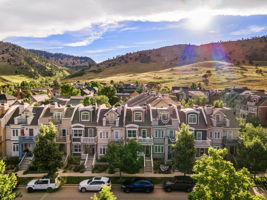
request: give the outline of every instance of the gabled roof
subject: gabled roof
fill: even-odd
[[[80,108],[75,110],[74,115],[72,120],[72,124],[76,124],[77,123],[82,124],[86,126],[96,126],[97,124],[97,109],[96,111],[95,107],[93,107],[92,114],[92,120],[90,121],[80,121],[80,112],[84,110],[83,109],[82,107]]]

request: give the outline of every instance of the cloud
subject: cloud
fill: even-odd
[[[265,0],[234,0],[222,0],[218,1],[210,0],[148,0],[150,1],[138,0],[133,1],[119,0],[114,1],[108,0],[80,0],[78,1],[68,0],[0,0],[0,25],[1,29],[0,36],[0,40],[11,37],[46,37],[50,35],[62,34],[68,31],[78,31],[96,24],[109,24],[132,20],[137,21],[152,21],[156,22],[161,21],[179,21],[180,19],[187,18],[194,13],[202,11],[210,15],[244,15],[267,14],[267,4]],[[80,41],[75,41],[68,44],[71,46],[80,46],[86,44],[90,44],[94,39],[99,38],[101,34],[92,34]]]
[[[252,25],[254,26],[250,26],[244,29],[242,29],[235,31],[230,34],[234,35],[246,35],[250,34],[257,33],[261,32],[267,28],[266,26],[260,26]]]

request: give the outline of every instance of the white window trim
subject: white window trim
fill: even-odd
[[[134,112],[134,122],[142,122],[143,120],[143,113],[141,112]],[[135,116],[137,113],[141,114],[141,120],[136,120]]]
[[[80,128],[76,128],[72,130],[72,136],[74,137],[82,137],[83,135],[84,129]],[[81,130],[82,132],[81,136],[75,136],[74,133],[74,132],[78,130]]]
[[[81,153],[82,150],[81,147],[82,149],[81,145],[82,144],[73,144],[73,149],[72,149],[74,153]],[[80,147],[78,149],[77,147],[78,151],[75,151],[75,146],[79,147],[78,146]]]
[[[81,121],[86,121],[91,121],[91,112],[89,111],[81,111],[80,114]],[[84,120],[82,116],[83,116],[84,113],[88,113],[88,119],[89,120],[85,119],[87,120]]]
[[[63,136],[63,130],[65,130],[65,136],[69,135],[68,134],[68,130],[65,128],[61,128],[61,136]]]
[[[120,139],[121,137],[121,132],[119,130],[115,130],[114,133],[114,139]],[[118,136],[119,137],[116,137],[116,133]]]
[[[100,134],[100,139],[107,139],[109,134],[109,132],[107,131],[101,131]]]
[[[127,129],[127,138],[137,138],[138,133],[137,129]],[[136,136],[134,137],[129,137],[128,135],[128,131],[136,131]]]
[[[12,146],[12,152],[13,152],[19,152],[19,144],[17,143],[13,143]],[[15,151],[14,150],[15,148]]]
[[[162,129],[154,129],[153,134],[154,138],[164,138],[164,130]],[[163,137],[157,137],[159,136],[155,133],[158,131],[162,132],[160,133],[161,134],[157,133],[161,136]]]
[[[147,129],[141,129],[141,137],[143,138],[147,138],[148,137],[147,133],[148,133]],[[143,131],[145,131],[145,136],[147,137],[143,137]]]
[[[198,119],[197,114],[188,114],[188,124],[197,124],[198,120],[197,117]],[[196,118],[196,122],[190,122],[189,120],[190,116],[195,116]]]
[[[107,150],[107,146],[105,145],[100,145],[99,149],[99,153],[100,155],[104,155],[108,152],[106,152]]]
[[[202,131],[196,131],[196,140],[201,140],[202,140],[202,137],[203,139]],[[199,139],[198,138],[199,135],[198,134],[202,135],[201,136],[201,138]]]
[[[164,153],[164,145],[154,145],[154,153]]]

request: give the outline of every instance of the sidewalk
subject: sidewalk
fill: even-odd
[[[119,172],[113,173],[115,174],[101,173],[93,173],[89,171],[83,172],[85,173],[73,172],[67,172],[63,173],[61,169],[59,172],[60,177],[61,176],[69,176],[88,177],[100,176],[115,177],[120,177]],[[132,174],[122,173],[122,176],[127,177],[171,177],[183,175],[183,173],[177,172],[170,174],[164,174],[146,173],[140,173]],[[45,173],[35,174],[23,174],[23,171],[18,171],[17,174],[20,177],[42,177],[46,175]]]

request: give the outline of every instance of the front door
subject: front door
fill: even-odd
[[[89,154],[89,156],[93,156],[95,152],[95,150],[94,145],[85,145],[84,148],[84,152],[85,154]]]
[[[149,146],[145,146],[145,155],[146,157],[150,157],[151,151],[151,147]]]

